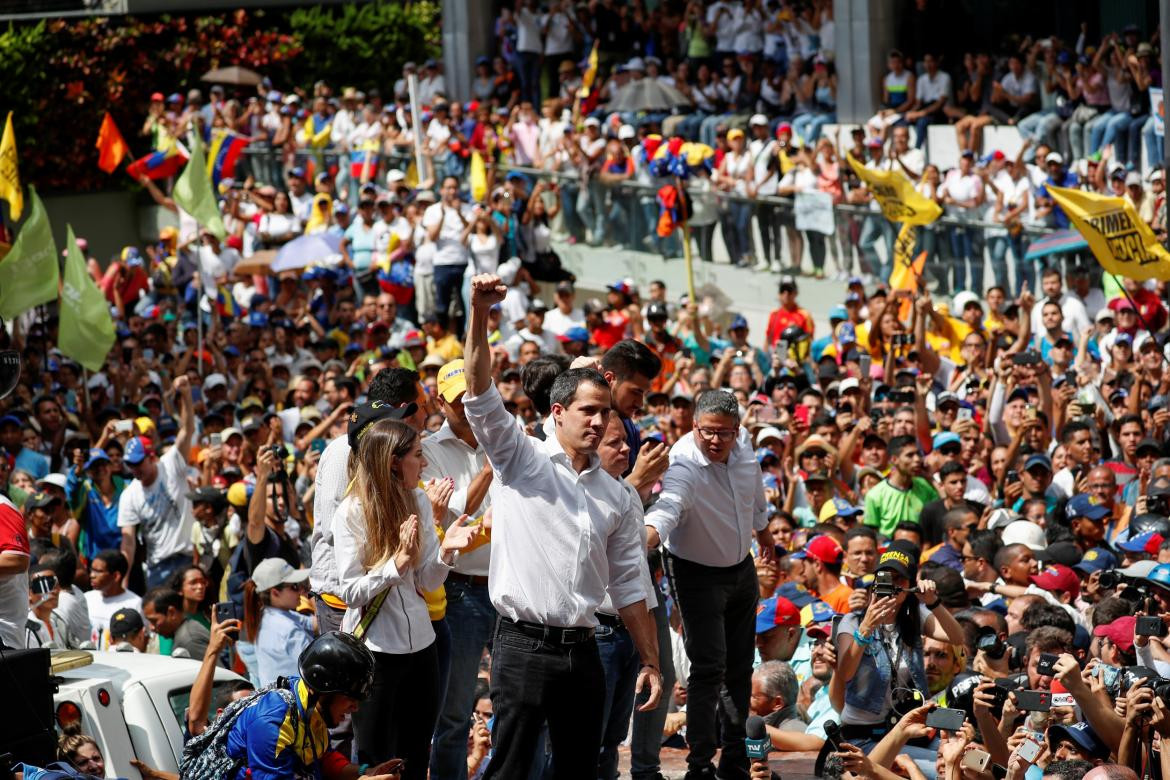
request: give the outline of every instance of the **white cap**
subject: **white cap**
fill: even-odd
[[[758,125],[766,126],[769,124],[768,119],[765,115],[758,113],[751,117],[748,124],[753,126]]]
[[[1044,529],[1028,520],[1017,520],[1007,525],[1003,530],[1001,538],[1004,546],[1015,544],[1023,544],[1034,552],[1046,549],[1047,543]]]
[[[1128,186],[1136,185],[1140,186],[1142,182],[1140,174],[1135,171],[1130,171],[1126,176],[1125,181],[1125,185]]]
[[[585,127],[600,127],[601,123],[599,119],[595,117],[589,117],[585,119],[584,124]]]
[[[55,486],[62,490],[66,490],[66,475],[59,473],[50,473],[35,482],[38,486],[47,484]]]
[[[87,389],[102,388],[106,388],[109,386],[109,382],[105,374],[99,372],[90,376],[87,382]]]
[[[388,184],[391,184],[405,180],[406,176],[403,171],[396,169],[390,169],[386,175],[386,180]]]
[[[1045,163],[1054,163],[1063,164],[1063,157],[1059,153],[1055,152],[1050,152],[1045,159]]]
[[[1145,560],[1136,562],[1125,568],[1117,569],[1118,573],[1124,576],[1132,578],[1147,578],[1153,569],[1159,565],[1157,561]]]
[[[227,427],[220,432],[221,442],[227,442],[231,436],[239,436],[243,439],[243,434],[239,428],[233,427]]]
[[[1155,169],[1149,174],[1148,178],[1150,182],[1163,180],[1164,174],[1161,169]]]
[[[1095,314],[1094,320],[1099,323],[1107,319],[1115,319],[1115,312],[1107,307],[1103,307]]]
[[[842,395],[851,390],[859,389],[860,385],[859,380],[855,377],[848,377],[840,382],[838,388],[838,392]]]
[[[227,381],[222,373],[212,373],[205,378],[202,386],[204,391],[210,390],[220,386],[227,387]]]
[[[626,64],[626,69],[632,71],[645,71],[645,64],[641,57],[632,57]]]
[[[623,140],[632,139],[636,137],[636,131],[634,127],[627,124],[620,125],[618,132],[618,139]]]
[[[993,511],[990,516],[988,523],[988,528],[992,530],[1007,526],[1021,519],[1021,515],[1011,509],[1001,508]]]
[[[973,292],[965,290],[954,295],[952,301],[951,314],[954,316],[959,316],[969,303],[978,303],[982,309],[982,302],[977,294]]]
[[[274,557],[264,559],[254,568],[251,578],[258,591],[265,591],[283,584],[295,584],[305,582],[308,578],[310,573],[308,569],[295,569],[283,559]]]
[[[784,434],[777,428],[773,426],[767,426],[757,431],[756,440],[757,445],[762,445],[765,440],[774,439],[780,441],[784,440]]]

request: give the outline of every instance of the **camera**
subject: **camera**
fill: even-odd
[[[1136,623],[1135,634],[1139,636],[1161,637],[1165,636],[1167,632],[1165,623],[1161,617],[1156,615],[1152,616],[1139,616]]]
[[[272,474],[272,479],[278,482],[287,482],[289,478],[286,468],[286,463],[289,457],[289,452],[286,446],[282,444],[275,444],[266,448],[276,456],[277,464]]]
[[[1099,575],[1098,584],[1101,589],[1112,589],[1116,588],[1125,580],[1124,576],[1120,574],[1115,570],[1105,570]]]
[[[1123,692],[1140,688],[1152,688],[1155,697],[1170,698],[1170,680],[1162,677],[1154,670],[1144,666],[1130,666],[1125,668],[1121,675],[1121,683],[1120,687]],[[1139,685],[1137,681],[1145,679]]]
[[[978,632],[975,645],[976,649],[983,651],[986,657],[993,660],[999,660],[1003,658],[1007,649],[1007,645],[999,636],[995,628],[988,626],[981,626]]]
[[[873,584],[873,595],[875,599],[895,596],[899,593],[901,589],[893,583],[893,573],[887,570],[875,572]]]

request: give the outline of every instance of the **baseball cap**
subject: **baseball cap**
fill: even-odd
[[[131,608],[119,609],[110,619],[109,626],[110,638],[114,640],[124,639],[136,634],[145,627],[144,621],[138,610]]]
[[[758,463],[762,465],[767,458],[778,459],[778,457],[774,451],[767,447],[760,446],[755,451],[755,456]]]
[[[935,435],[932,441],[932,449],[937,450],[949,444],[957,444],[961,443],[961,438],[956,434],[948,431],[944,431]]]
[[[67,479],[65,475],[60,473],[50,473],[35,481],[38,487],[49,485],[59,488],[63,491],[66,490]]]
[[[1122,542],[1117,542],[1116,546],[1121,550],[1128,553],[1142,553],[1156,555],[1164,539],[1163,535],[1155,531],[1148,531]]]
[[[1021,515],[1014,511],[1008,508],[998,508],[992,512],[988,522],[988,529],[995,530],[993,529],[1005,527],[1021,519]]]
[[[83,467],[86,470],[101,462],[110,462],[110,458],[103,449],[94,447],[89,450],[88,457]]]
[[[756,442],[758,445],[770,439],[774,439],[783,442],[785,437],[778,428],[771,426],[765,426],[758,431],[756,437]]]
[[[863,507],[853,505],[848,501],[839,497],[833,497],[824,503],[821,508],[818,518],[821,522],[829,521],[835,517],[855,517],[864,513]]]
[[[748,329],[748,323],[746,319],[743,315],[736,315],[732,320],[729,326],[729,330],[742,329]]]
[[[439,369],[437,389],[441,397],[449,403],[453,402],[458,396],[467,390],[464,359],[458,359],[448,362]]]
[[[1063,164],[1063,157],[1059,153],[1055,152],[1050,152],[1045,158],[1045,163],[1052,163]]]
[[[1093,758],[1100,759],[1108,758],[1110,750],[1101,740],[1089,724],[1081,722],[1068,725],[1057,724],[1049,727],[1047,734],[1050,745],[1057,746],[1062,741],[1067,740],[1077,745]],[[1130,621],[1130,630],[1129,647],[1132,647],[1132,624],[1136,622],[1136,618],[1131,617],[1118,619]],[[1094,630],[1094,634],[1102,636],[1096,632],[1109,626],[1100,626]]]
[[[575,326],[568,329],[562,334],[558,336],[558,340],[562,342],[588,342],[590,339],[590,334],[586,328],[579,326]]]
[[[351,449],[356,451],[361,435],[369,425],[384,419],[391,419],[402,420],[415,414],[418,406],[412,402],[400,407],[396,407],[387,402],[379,401],[372,401],[357,406],[351,411],[347,428],[347,435]]]
[[[265,591],[283,584],[293,584],[305,582],[308,578],[310,573],[309,569],[294,569],[285,559],[273,557],[264,559],[253,570],[251,578],[258,591]]]
[[[661,319],[669,319],[669,314],[668,309],[664,303],[656,301],[648,305],[646,312],[646,317],[648,320]]]
[[[1080,580],[1075,571],[1069,567],[1061,564],[1053,563],[1043,568],[1038,575],[1030,575],[1029,580],[1044,590],[1055,592],[1068,592],[1074,600],[1080,594]]]
[[[879,558],[875,571],[889,570],[901,575],[911,582],[915,581],[917,572],[917,560],[920,552],[916,546],[905,540],[893,540]]]
[[[224,491],[218,488],[210,486],[202,486],[187,493],[187,498],[194,503],[208,503],[213,505],[218,508],[225,506],[227,502],[226,496]]]
[[[834,538],[826,534],[822,534],[812,538],[803,548],[792,555],[792,559],[813,559],[829,564],[840,564],[844,556],[844,551]]]
[[[1018,520],[1006,526],[1002,532],[1001,541],[1004,546],[1015,544],[1023,544],[1033,551],[1043,550],[1047,547],[1046,536],[1043,528],[1027,520]]]
[[[1066,567],[1073,567],[1080,562],[1082,555],[1080,550],[1074,542],[1068,541],[1066,542],[1057,542],[1050,545],[1043,550],[1037,552],[1035,556],[1039,561],[1046,563],[1059,564]]]
[[[824,625],[826,630],[824,636],[828,635],[828,630],[831,626],[830,621],[838,614],[828,603],[818,599],[800,608],[801,624],[806,627],[817,625]]]
[[[124,450],[123,461],[130,465],[136,465],[141,463],[145,458],[154,454],[153,446],[149,438],[141,436],[130,439]]]
[[[1078,494],[1068,501],[1065,510],[1068,521],[1078,518],[1087,518],[1098,523],[1111,515],[1110,510],[1103,504],[1097,496],[1088,494]]]
[[[206,391],[219,387],[227,387],[227,381],[223,374],[219,373],[211,373],[203,380],[203,390]]]
[[[55,502],[60,504],[62,500],[58,497],[45,492],[38,491],[29,495],[24,504],[24,510],[26,513],[36,509],[42,509],[47,508]]]
[[[749,125],[755,126],[758,125],[767,126],[769,123],[768,119],[765,115],[757,113],[757,114],[752,115],[749,121]]]
[[[1075,564],[1073,568],[1082,573],[1087,575],[1097,571],[1115,568],[1118,562],[1116,556],[1108,549],[1097,547],[1089,550],[1084,553],[1079,563]]]
[[[831,308],[828,316],[831,323],[835,320],[841,321],[848,319],[848,313],[844,306],[844,305],[839,304]]]
[[[956,294],[952,300],[952,312],[960,313],[969,305],[974,304],[982,308],[983,305],[978,296],[974,293],[970,291],[963,291]]]
[[[1040,453],[1034,453],[1029,456],[1025,462],[1024,469],[1028,470],[1038,465],[1044,467],[1051,472],[1052,468],[1051,459],[1046,454]]]
[[[800,625],[800,612],[793,602],[782,596],[773,596],[760,602],[757,609],[756,624],[756,633],[761,634],[777,627],[795,627]]]

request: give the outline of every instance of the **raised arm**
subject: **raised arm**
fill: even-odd
[[[487,337],[487,327],[488,313],[492,306],[503,301],[508,289],[497,275],[484,274],[473,277],[470,284],[471,302],[471,317],[468,325],[464,352],[467,377],[467,386],[472,396],[482,395],[488,388],[491,382],[491,352]]]

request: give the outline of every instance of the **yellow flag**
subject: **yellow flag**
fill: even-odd
[[[0,144],[0,198],[9,202],[11,219],[15,222],[19,220],[23,211],[23,196],[19,176],[17,151],[12,121],[12,112],[9,112]]]
[[[469,172],[469,182],[470,190],[473,201],[480,203],[484,203],[487,196],[487,190],[486,167],[483,159],[478,151],[472,151],[470,159]]]
[[[411,189],[415,189],[419,186],[420,178],[420,173],[417,166],[416,161],[412,158],[405,173],[405,177],[404,182],[405,186]]]
[[[903,299],[899,312],[899,318],[905,321],[909,319],[914,296],[918,294],[926,255],[925,251],[919,253],[917,257],[912,256],[916,243],[916,226],[906,222],[901,228],[895,242],[893,267],[888,282],[891,291],[908,290],[912,296]]]
[[[1153,279],[1170,281],[1170,254],[1158,241],[1150,227],[1139,217],[1130,199],[1107,196],[1049,185],[1047,189],[1055,201],[1064,211],[1073,225],[1088,243],[1093,253],[1105,270],[1118,276],[1143,281]]]
[[[932,223],[942,215],[942,209],[939,204],[916,191],[913,184],[902,174],[896,171],[881,171],[865,167],[850,154],[847,159],[855,172],[877,199],[886,218],[892,222],[900,222],[912,225],[924,225]]]

